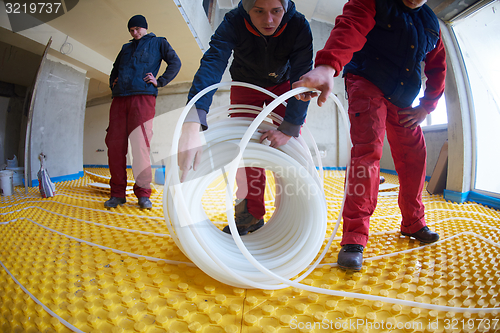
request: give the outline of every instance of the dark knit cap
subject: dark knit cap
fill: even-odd
[[[242,0],[242,4],[244,9],[248,12],[253,8],[256,1],[257,0]],[[280,0],[280,2],[281,2],[285,12],[287,11],[288,7],[288,0]]]
[[[145,17],[141,15],[136,15],[131,18],[130,19],[128,23],[128,29],[132,28],[133,27],[140,27],[146,29],[148,28],[148,25]]]

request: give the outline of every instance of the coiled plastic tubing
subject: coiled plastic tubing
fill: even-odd
[[[323,258],[324,254],[311,265],[320,250],[323,243],[327,225],[327,208],[322,183],[322,169],[316,144],[305,125],[301,131],[312,140],[320,168],[319,174],[303,135],[291,139],[287,144],[276,149],[259,143],[260,131],[275,129],[276,125],[264,120],[268,117],[279,123],[280,117],[271,113],[276,107],[297,94],[312,90],[308,88],[297,88],[279,96],[257,86],[239,82],[228,82],[213,85],[198,93],[185,107],[175,128],[163,199],[164,212],[169,230],[178,247],[196,265],[206,273],[218,281],[241,288],[276,289],[289,287],[290,279],[308,269],[293,281],[298,282],[307,276]],[[209,129],[203,132],[206,143],[199,166],[196,171],[191,170],[184,182],[180,183],[177,161],[178,144],[182,125],[187,114],[196,101],[209,91],[228,85],[237,85],[255,89],[274,97],[274,101],[263,109],[245,105],[235,105],[212,109],[208,115]],[[238,234],[234,220],[233,193],[237,168],[244,166],[260,167],[274,172],[276,183],[281,189],[288,190],[276,192],[275,212],[262,228],[242,237]],[[226,212],[231,234],[223,233],[210,221],[201,204],[203,195],[207,187],[222,174],[226,181]],[[227,116],[230,108],[232,112],[258,112],[256,118],[231,118]],[[344,109],[337,99],[338,107]]]
[[[312,90],[304,87],[294,89],[280,96],[254,85],[238,82],[224,82],[207,87],[195,96],[186,106],[180,116],[174,132],[168,172],[166,177],[163,198],[164,215],[170,234],[179,248],[191,261],[212,278],[229,285],[242,288],[255,288],[267,290],[283,289],[291,286],[309,291],[328,295],[378,301],[431,310],[476,313],[489,313],[500,310],[499,308],[465,308],[423,303],[381,296],[319,288],[299,283],[313,271],[323,259],[336,235],[341,219],[340,213],[330,238],[321,254],[317,255],[323,243],[327,224],[327,210],[322,183],[322,166],[317,147],[305,124],[301,132],[310,139],[318,159],[319,173],[314,165],[312,156],[302,135],[291,139],[287,144],[276,149],[259,143],[260,132],[277,127],[264,119],[268,117],[279,122],[281,118],[271,113],[276,107],[295,95]],[[206,143],[199,166],[196,171],[191,170],[186,180],[181,184],[177,162],[178,144],[184,119],[197,100],[209,91],[230,85],[236,85],[256,89],[276,99],[263,109],[248,105],[228,106],[212,109],[207,118],[210,126],[204,133]],[[307,187],[307,192],[296,191],[294,195],[276,193],[275,212],[263,227],[252,233],[242,237],[238,234],[234,219],[233,194],[237,168],[245,166],[261,167],[274,172],[278,186]],[[222,174],[226,184],[225,207],[231,235],[221,231],[210,221],[201,204],[202,197],[207,187]],[[350,149],[349,131],[346,113],[341,103],[335,95],[331,94],[343,119],[346,136],[346,147]],[[228,118],[228,109],[232,112],[258,113],[257,118]],[[346,188],[349,172],[350,158],[348,158],[346,170]],[[342,212],[346,196],[345,192],[340,210]]]

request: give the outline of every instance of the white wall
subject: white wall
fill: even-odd
[[[212,28],[209,23],[205,12],[202,5],[202,1],[183,0],[179,0],[181,13],[185,14],[184,18],[188,20],[194,37],[198,38],[199,43],[201,43],[201,48],[203,52],[207,50],[209,46],[208,45],[209,40],[212,33]]]
[[[83,142],[83,130],[85,106],[85,100],[87,93],[88,81],[83,72],[54,60],[47,59],[38,78],[39,82],[34,102],[30,149],[31,169],[31,180],[37,180],[37,173],[40,167],[38,156],[43,152],[46,156],[46,167],[51,177],[62,177],[76,175],[83,171],[83,156],[82,152]]]
[[[306,123],[312,130],[319,150],[322,152],[322,160],[323,166],[338,167],[345,167],[347,162],[350,151],[350,140],[346,137],[345,124],[338,108],[331,97],[321,108],[317,104],[316,98],[310,102]],[[310,23],[313,36],[313,48],[314,54],[323,48],[334,25],[313,20]],[[347,111],[347,102],[345,98],[345,90],[344,81],[341,74],[334,79],[334,88],[333,92],[339,100],[346,113]],[[349,123],[346,127],[349,128]]]
[[[318,107],[315,101],[311,102],[306,121],[306,125],[313,134],[319,149],[324,155],[322,160],[323,166],[345,166],[347,159],[347,146],[343,124],[333,100],[329,100],[322,108]],[[155,118],[153,122],[153,138],[151,144],[151,157],[153,165],[164,165],[172,144],[172,135],[179,117],[187,101],[187,93],[189,84],[174,85],[162,89],[157,99]],[[104,141],[109,120],[109,110],[111,103],[110,99],[103,101],[99,101],[87,106],[85,117],[83,159],[83,165],[108,165],[107,156],[107,149]],[[229,91],[219,89],[214,97],[212,108],[229,104]],[[339,124],[343,127],[339,132],[338,128]],[[131,164],[129,156],[126,163]]]
[[[423,128],[424,136],[427,148],[427,155],[426,176],[431,177],[435,167],[442,147],[444,143],[448,138],[448,129],[439,125],[438,129],[432,129],[432,127]],[[395,168],[391,153],[390,147],[386,136],[384,142],[383,155],[381,159],[380,164],[381,169],[385,169],[395,171]]]
[[[151,161],[153,166],[165,165],[166,159],[169,155],[172,144],[172,136],[180,115],[186,105],[188,89],[190,88],[190,84],[178,84],[160,88],[156,103],[156,110],[155,117],[153,121],[153,137],[151,141]],[[85,117],[83,159],[83,165],[108,165],[107,154],[107,148],[105,142],[106,131],[109,121],[109,110],[111,103],[111,99],[96,101],[87,106]],[[216,94],[212,106],[215,107],[229,104],[229,94],[227,90],[219,90]],[[127,165],[131,164],[130,155],[127,158]]]
[[[109,110],[111,102],[110,102],[88,107],[87,107],[85,112],[84,129],[83,154],[83,165],[108,165],[107,156],[107,151],[105,143],[106,130],[109,120]]]

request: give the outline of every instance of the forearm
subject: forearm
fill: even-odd
[[[231,55],[232,49],[217,49],[220,43],[212,41],[212,45],[202,58],[200,66],[192,81],[192,85],[188,94],[188,102],[201,91],[206,88],[221,81],[224,72],[227,66],[230,55]],[[211,105],[215,90],[212,90],[203,95],[196,101],[196,108],[208,111]]]
[[[420,99],[420,103],[426,110],[429,113],[435,109],[440,98],[444,92],[446,73],[446,54],[443,43],[441,38],[440,38],[434,50],[429,53],[426,58],[424,72],[427,78],[426,84],[426,88],[424,93],[424,97]]]
[[[113,65],[112,72],[111,70],[109,81],[109,87],[112,88],[114,84],[114,82],[118,76],[118,69],[121,57],[121,50],[120,52],[117,56]]]
[[[207,129],[208,129],[207,118],[207,111],[201,109],[197,109],[195,105],[189,111],[184,121],[184,123],[198,123],[203,131]]]
[[[317,52],[314,66],[325,65],[332,66],[335,71],[335,75],[339,75],[343,67],[351,60],[353,53],[361,50],[366,42],[366,36],[375,25],[375,16],[376,12],[375,5],[375,0],[351,0],[343,7],[343,13],[336,18],[335,25],[323,49]]]
[[[309,103],[310,102],[301,101],[294,98],[290,98],[287,102],[287,107],[284,119],[282,123],[277,129],[287,135],[295,137],[299,137],[301,127],[305,120]]]
[[[164,40],[161,47],[162,59],[167,63],[167,67],[165,71],[157,80],[157,86],[160,87],[166,86],[169,83],[176,77],[180,70],[182,64],[180,59],[174,50],[166,40]]]

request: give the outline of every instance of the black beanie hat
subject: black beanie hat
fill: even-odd
[[[146,29],[148,28],[148,25],[145,17],[141,15],[136,15],[131,18],[130,19],[128,23],[128,29],[132,28],[133,27],[140,27]]]
[[[244,9],[245,9],[247,13],[253,8],[256,1],[257,0],[243,0],[241,1]],[[288,8],[289,2],[288,0],[280,0],[280,2],[281,2],[285,12],[286,12]]]

